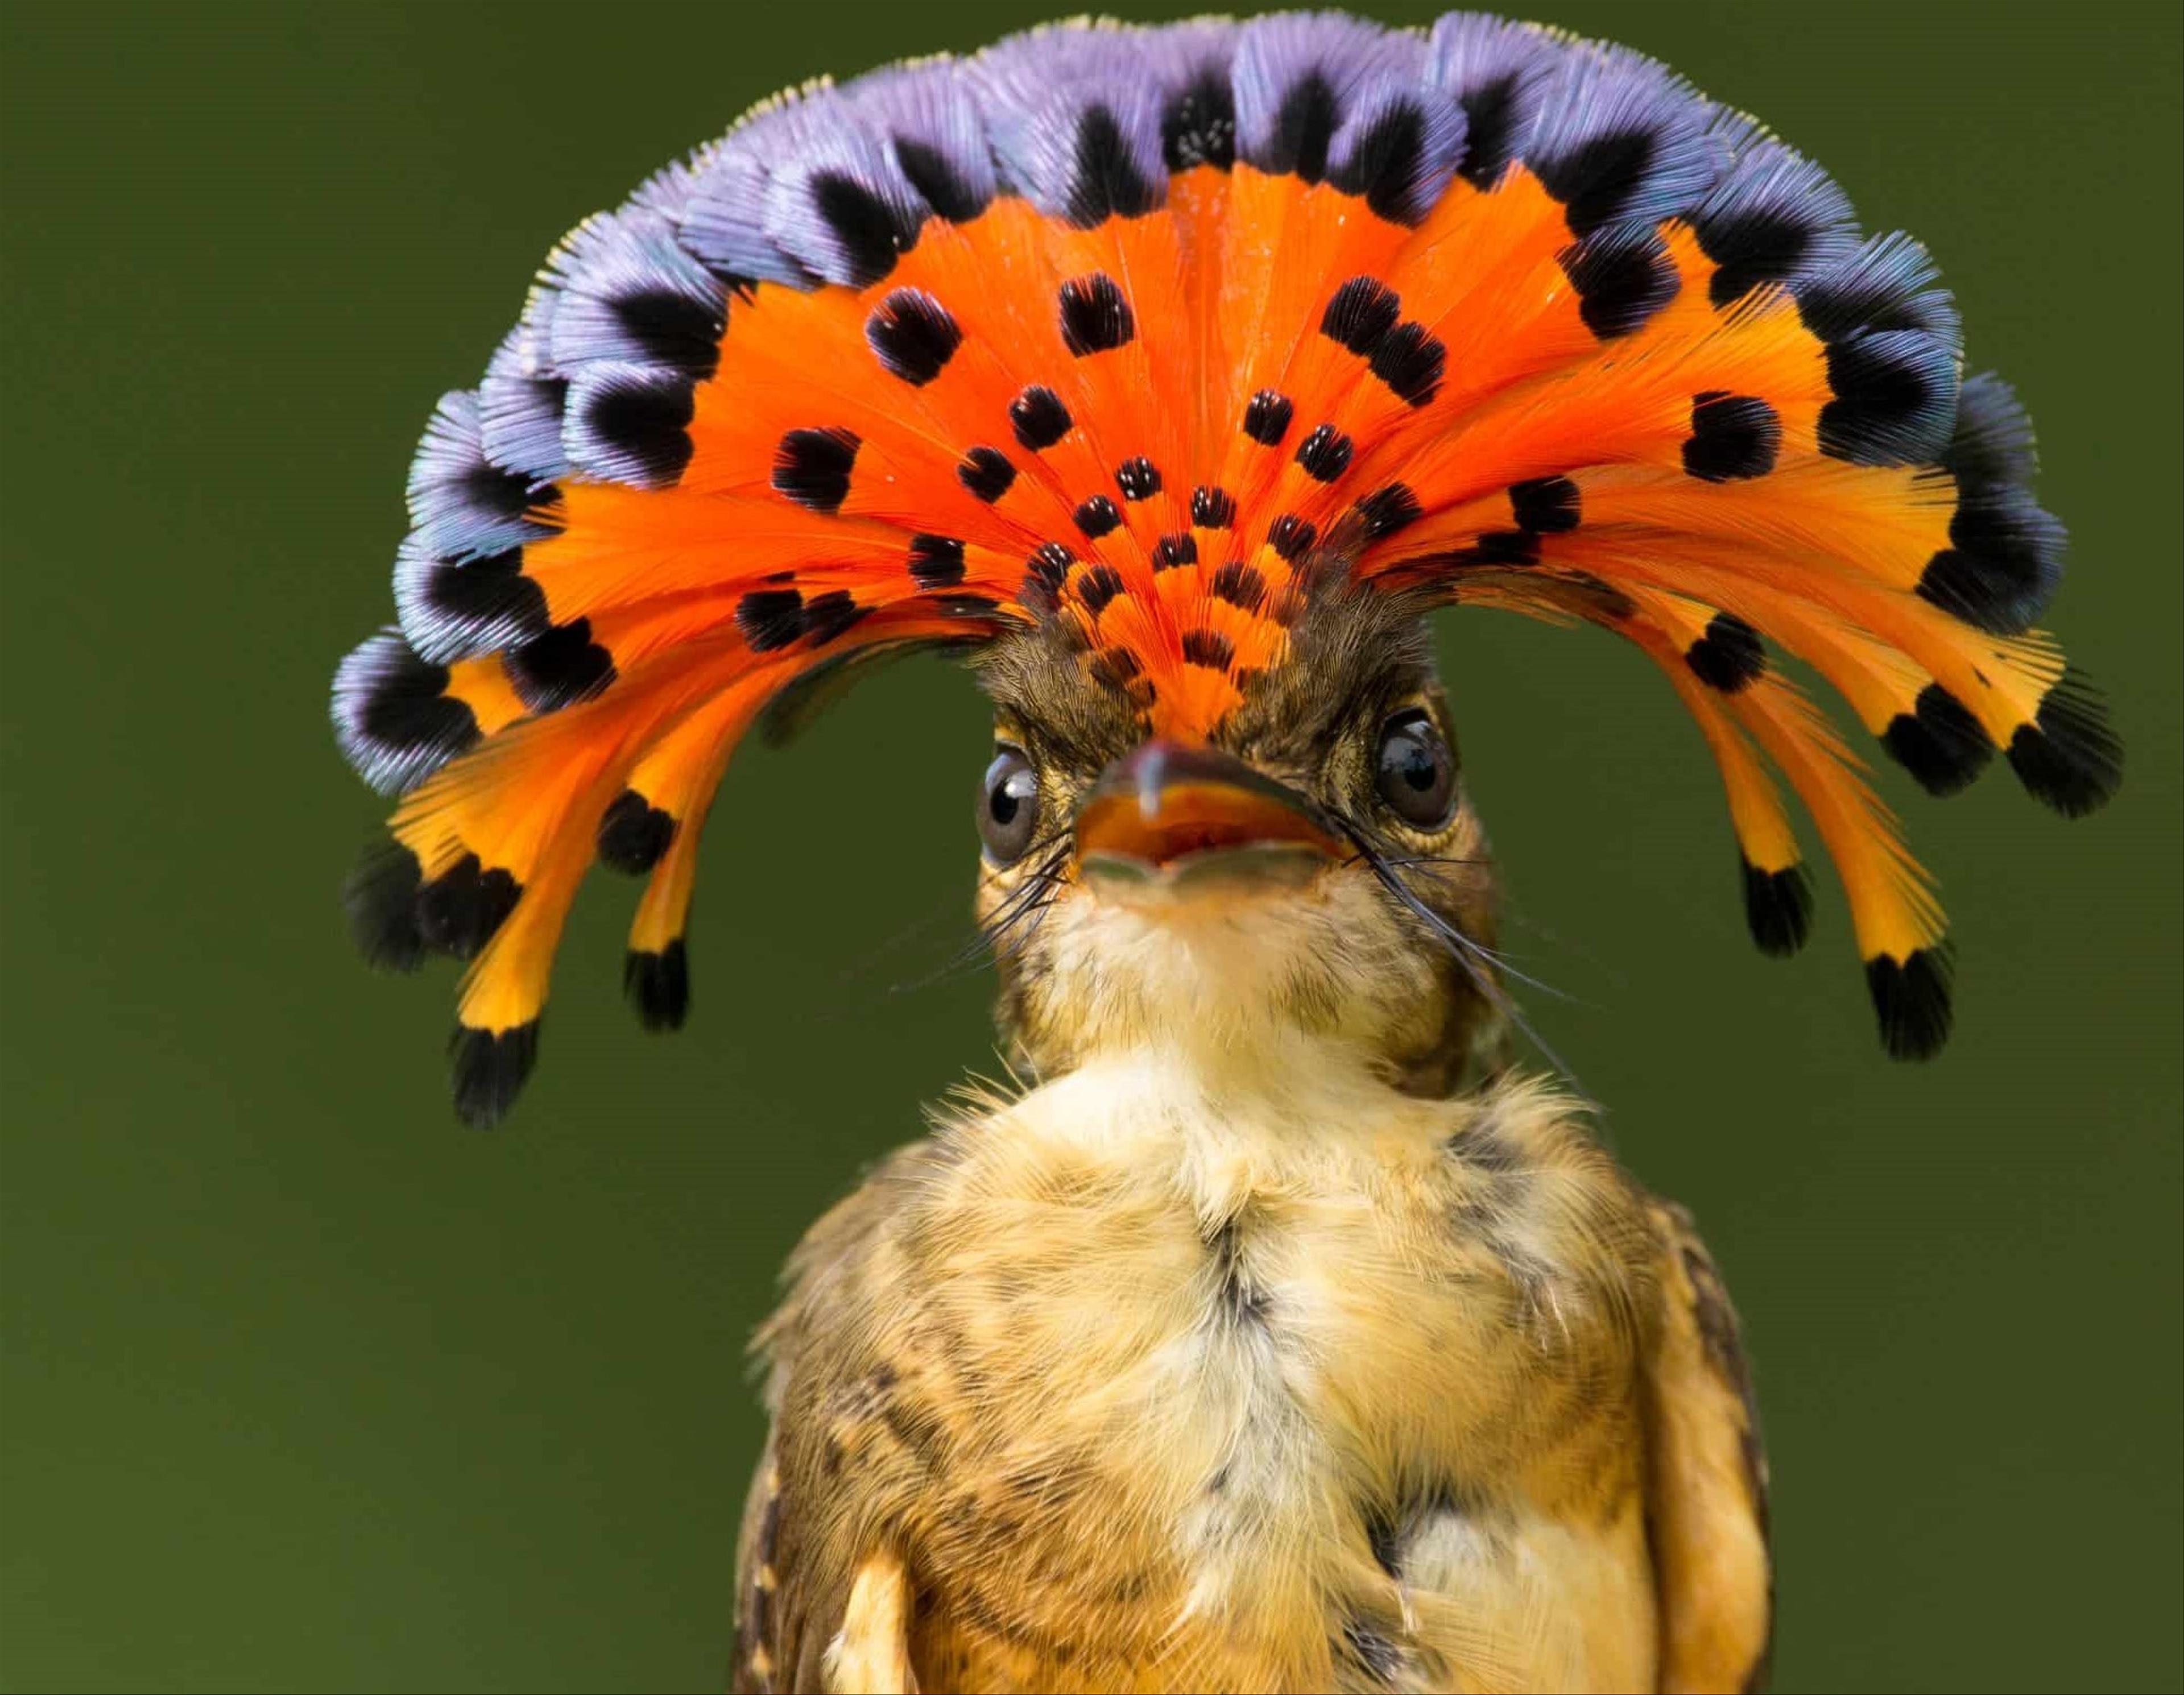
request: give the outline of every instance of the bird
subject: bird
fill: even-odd
[[[1496,867],[1434,659],[1432,619],[1451,606],[1602,628],[1638,648],[1688,709],[1720,774],[1748,930],[1769,955],[1799,951],[1817,904],[1787,787],[1836,868],[1885,1050],[1925,1059],[1951,1031],[1952,952],[1932,884],[1800,665],[1928,792],[1953,794],[2001,759],[2036,800],[2076,817],[2115,792],[2122,754],[2094,687],[2035,624],[2062,572],[2063,526],[2035,500],[2031,425],[2000,378],[1964,373],[1958,314],[1916,241],[1862,231],[1844,190],[1786,142],[1635,50],[1475,13],[1407,30],[1318,12],[1148,26],[1080,20],[780,96],[564,239],[477,383],[438,402],[410,471],[393,622],[341,662],[332,705],[339,747],[397,809],[344,891],[355,939],[377,966],[466,960],[451,1053],[455,1110],[474,1126],[502,1121],[532,1069],[558,933],[592,864],[642,879],[624,982],[647,1028],[680,1028],[692,1003],[687,935],[703,825],[738,742],[788,738],[847,686],[905,653],[956,655],[990,700],[973,911],[994,965],[1004,1079],[969,1080],[804,1237],[757,1343],[771,1429],[743,1516],[732,1610],[738,1690],[1755,1689],[1767,1678],[1774,1617],[1765,1458],[1738,1320],[1693,1220],[1610,1158],[1584,1097],[1528,1030],[1496,934]]]

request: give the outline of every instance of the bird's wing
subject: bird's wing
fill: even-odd
[[[738,1542],[737,1646],[732,1686],[736,1691],[766,1695],[776,1691],[824,1689],[836,1695],[915,1695],[917,1687],[910,1657],[911,1590],[905,1565],[896,1552],[884,1548],[862,1561],[850,1581],[838,1628],[828,1630],[816,1621],[833,1617],[833,1608],[813,1606],[816,1588],[831,1587],[811,1572],[783,1568],[781,1527],[787,1504],[773,1442],[770,1440],[752,1483]]]
[[[915,1689],[909,1653],[910,1588],[898,1540],[902,1502],[919,1497],[926,1477],[916,1440],[922,1414],[905,1411],[905,1381],[916,1375],[914,1359],[888,1347],[867,1314],[891,1297],[897,1341],[904,1332],[903,1270],[884,1228],[933,1156],[930,1142],[898,1150],[810,1229],[789,1261],[787,1298],[756,1340],[773,1369],[766,1398],[773,1422],[747,1502],[738,1549],[735,1689],[762,1695],[787,1691],[872,1692]]]
[[[748,1495],[738,1543],[735,1578],[737,1591],[735,1654],[730,1687],[740,1695],[765,1695],[794,1687],[800,1635],[783,1608],[783,1576],[779,1563],[781,1524],[787,1506],[777,1459],[777,1442],[771,1431]]]
[[[1648,1455],[1648,1519],[1660,1613],[1660,1687],[1663,1691],[1751,1690],[1764,1687],[1769,1670],[1772,1611],[1766,1462],[1737,1319],[1688,1212],[1672,1203],[1654,1200],[1648,1209],[1661,1242],[1662,1321],[1644,1378]]]

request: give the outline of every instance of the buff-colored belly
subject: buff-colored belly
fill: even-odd
[[[951,1560],[925,1563],[911,1648],[926,1689],[1638,1689],[1654,1686],[1658,1632],[1641,1504],[1642,1463],[1631,1328],[1603,1290],[1626,1269],[1597,1256],[1624,1187],[1591,1164],[1473,1181],[1436,1137],[1390,1136],[1361,1177],[1322,1151],[1250,1147],[1180,1184],[1097,1159],[1070,1169],[1047,1150],[1034,1201],[1009,1170],[958,1170],[967,1220],[937,1194],[930,1241],[966,1244],[928,1261],[933,1309],[965,1377],[985,1388],[991,1413],[957,1428],[973,1452]],[[1016,1244],[997,1273],[995,1242]]]
[[[1084,1603],[1000,1614],[1006,1597],[983,1596],[967,1613],[945,1595],[927,1592],[911,1646],[920,1689],[967,1691],[1171,1690],[1640,1691],[1657,1688],[1656,1618],[1641,1517],[1635,1508],[1604,1528],[1532,1522],[1487,1543],[1461,1526],[1443,1527],[1439,1547],[1400,1587],[1404,1629],[1327,1632],[1325,1604],[1308,1593],[1303,1569],[1262,1570],[1263,1592],[1246,1603],[1194,1615],[1173,1587],[1117,1611],[1097,1604],[1103,1587],[1113,1593],[1112,1564],[1095,1553],[1080,1570]]]

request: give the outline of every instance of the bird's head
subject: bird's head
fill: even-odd
[[[1447,703],[1434,670],[1425,624],[1397,598],[1342,593],[1317,601],[1291,630],[1290,662],[1264,674],[1239,707],[1205,726],[1134,709],[1128,697],[1091,684],[1069,644],[1029,637],[1002,644],[981,669],[996,704],[994,752],[978,789],[978,918],[998,960],[1003,1029],[1031,1069],[1050,1075],[1100,1050],[1172,1044],[1241,1055],[1303,1034],[1356,1045],[1403,1087],[1439,1094],[1465,1080],[1499,1031],[1491,970],[1493,878],[1482,827],[1466,793]]]

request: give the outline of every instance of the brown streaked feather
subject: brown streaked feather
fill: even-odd
[[[1662,1688],[1664,1692],[1758,1690],[1767,1686],[1771,1653],[1772,1591],[1766,1461],[1738,1321],[1688,1211],[1673,1203],[1654,1199],[1647,1209],[1660,1238],[1663,1320],[1643,1381],[1649,1459],[1649,1525],[1659,1600]]]
[[[736,1568],[736,1642],[729,1687],[739,1695],[772,1695],[781,1687],[779,1673],[783,1645],[778,1628],[779,1573],[776,1565],[780,1519],[784,1504],[771,1432],[747,1498],[739,1536]]]
[[[773,1425],[746,1504],[737,1559],[738,1645],[733,1686],[741,1695],[772,1695],[840,1687],[829,1678],[825,1659],[845,1625],[872,1540],[845,1535],[848,1526],[863,1524],[875,1503],[915,1484],[899,1431],[906,1425],[893,1366],[877,1352],[881,1339],[867,1336],[861,1348],[814,1324],[812,1311],[841,1299],[844,1281],[866,1291],[875,1275],[885,1275],[884,1226],[906,1184],[933,1153],[929,1143],[900,1150],[811,1228],[787,1267],[788,1297],[754,1342],[773,1362],[766,1398]],[[794,1369],[808,1348],[824,1345],[831,1359],[854,1362],[849,1381]],[[798,1401],[797,1391],[816,1385],[828,1389],[821,1405]]]

